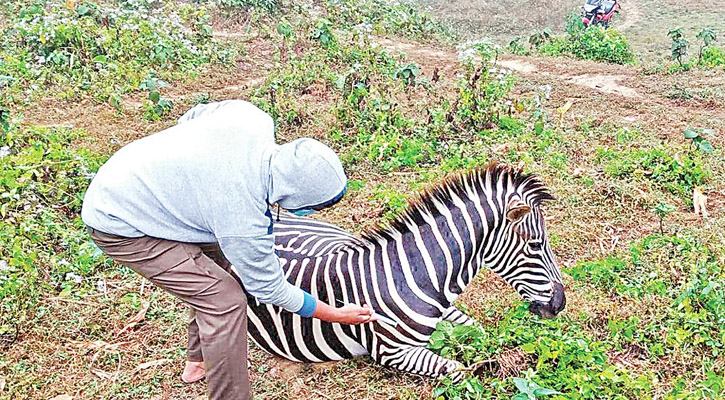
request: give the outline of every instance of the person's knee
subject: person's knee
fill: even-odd
[[[218,313],[222,315],[235,316],[246,318],[247,310],[247,302],[245,294],[238,283],[230,276],[226,276],[219,282],[218,297],[216,304]]]

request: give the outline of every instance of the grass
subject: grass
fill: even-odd
[[[43,41],[12,39],[0,47],[0,72],[20,78],[3,81],[0,127],[0,399],[52,398],[65,393],[76,398],[195,398],[204,394],[205,384],[183,385],[179,379],[184,356],[186,318],[183,304],[102,256],[89,239],[78,216],[82,194],[94,171],[118,146],[168,126],[192,104],[234,97],[248,97],[275,116],[280,142],[311,135],[333,146],[343,159],[351,184],[344,201],[319,216],[356,232],[393,217],[406,207],[408,197],[448,173],[499,159],[539,174],[559,198],[546,209],[551,242],[565,277],[568,309],[555,320],[541,320],[529,313],[514,291],[491,273],[482,273],[458,303],[481,323],[481,327],[463,328],[441,324],[430,348],[468,363],[495,358],[498,367],[455,385],[390,371],[363,359],[316,366],[290,365],[253,349],[251,373],[256,396],[265,399],[312,398],[433,399],[526,398],[540,385],[539,398],[721,398],[725,396],[724,311],[725,220],[722,215],[725,164],[721,134],[725,117],[702,101],[682,103],[682,93],[670,99],[673,76],[637,75],[631,68],[587,61],[528,58],[550,74],[519,75],[492,64],[502,56],[497,46],[485,41],[469,42],[459,53],[478,56],[460,61],[454,49],[440,44],[452,41],[449,30],[406,3],[354,2],[291,5],[284,2],[228,1],[219,9],[208,3],[195,7],[170,2],[112,1],[97,4],[98,10],[149,8],[156,31],[141,34],[177,52],[165,67],[159,59],[131,56],[145,41],[120,41],[120,48],[94,47],[74,39],[52,50],[81,61],[39,66],[34,62]],[[633,77],[643,99],[617,97],[566,82],[557,76],[593,68]],[[77,22],[72,39],[113,32],[91,14],[49,0],[35,15]],[[18,14],[31,3],[16,2],[0,6],[4,16],[0,29],[9,29],[16,22],[36,26],[33,17]],[[696,184],[709,196],[709,221],[692,215],[691,193]],[[701,151],[682,135],[686,128],[715,128],[707,138],[713,151]],[[166,18],[180,18],[189,31],[168,32]],[[555,109],[576,98],[569,116],[559,123]],[[186,40],[200,40],[200,53],[190,58],[184,51]],[[661,202],[675,209],[664,216],[662,233],[656,208]],[[693,86],[706,87],[710,78],[692,70]],[[387,35],[406,47],[386,47],[378,35]],[[38,74],[6,61],[29,60]],[[99,68],[93,60],[102,49],[107,60]],[[107,95],[117,93],[123,104],[117,108]],[[643,56],[636,40],[630,36],[636,56]],[[174,103],[156,110],[163,97]],[[61,122],[54,116],[78,114]],[[526,26],[511,34],[528,35]]]

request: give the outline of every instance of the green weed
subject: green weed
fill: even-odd
[[[44,88],[54,87],[70,99],[85,94],[104,102],[114,94],[135,90],[147,76],[153,73],[166,80],[177,79],[194,74],[201,65],[233,59],[234,51],[217,45],[211,38],[208,17],[202,8],[188,6],[154,8],[145,1],[124,0],[112,5],[83,2],[69,8],[74,3],[50,0],[41,6],[40,3],[25,7],[10,21],[10,25],[2,32],[3,40],[0,46],[0,76],[6,77],[10,100],[20,102],[20,91],[37,92]]]
[[[648,149],[638,149],[626,151],[599,150],[598,159],[604,163],[604,172],[611,177],[620,178],[630,178],[648,180],[660,188],[685,199],[690,197],[694,186],[703,184],[709,175],[700,157],[696,154],[675,154],[661,146]]]
[[[0,144],[7,151],[0,155],[0,213],[0,260],[4,266],[0,273],[0,327],[5,328],[14,324],[32,321],[42,311],[35,307],[39,297],[52,293],[62,296],[70,296],[78,288],[85,286],[85,277],[92,275],[103,263],[100,250],[90,241],[77,216],[81,207],[83,193],[102,160],[85,150],[72,148],[71,143],[80,136],[81,132],[64,129],[40,128],[30,128],[23,130],[13,128]]]
[[[635,59],[634,54],[628,41],[625,36],[618,31],[612,28],[603,28],[599,26],[595,26],[584,30],[572,29],[568,36],[558,37],[538,48],[541,53],[554,56],[569,55],[577,58],[621,64],[627,64],[634,63]]]

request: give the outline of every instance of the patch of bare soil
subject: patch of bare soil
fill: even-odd
[[[636,90],[619,84],[618,82],[625,78],[625,76],[592,74],[586,74],[568,77],[564,76],[561,76],[570,82],[606,93],[615,94],[631,98],[636,98],[641,97]]]
[[[512,70],[524,74],[532,74],[538,71],[537,67],[535,65],[521,59],[505,59],[498,61],[498,65]]]

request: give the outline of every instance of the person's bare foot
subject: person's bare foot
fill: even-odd
[[[201,362],[187,361],[181,378],[183,382],[188,383],[193,383],[199,381],[205,377],[205,370],[203,361]]]

